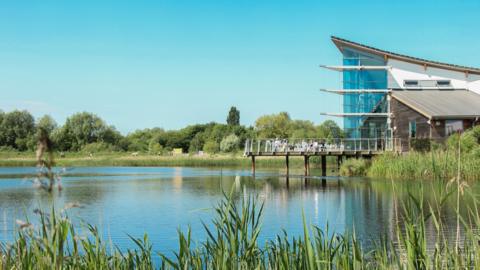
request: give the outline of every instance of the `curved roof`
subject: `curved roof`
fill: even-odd
[[[362,44],[354,42],[344,39],[338,37],[332,36],[331,38],[334,43],[339,49],[341,51],[343,51],[343,47],[349,47],[354,48],[358,50],[367,52],[387,58],[395,59],[416,64],[439,68],[462,72],[467,73],[480,75],[480,68],[469,67],[451,64],[428,60],[409,56],[379,49]]]

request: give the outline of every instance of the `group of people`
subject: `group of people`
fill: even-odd
[[[324,140],[310,140],[308,141],[304,140],[294,143],[290,143],[285,139],[275,139],[273,140],[266,140],[265,147],[265,152],[316,152],[332,150],[343,150],[344,148],[343,143],[336,144],[334,143],[328,143]]]

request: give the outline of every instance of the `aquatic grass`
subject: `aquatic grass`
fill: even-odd
[[[178,247],[171,256],[154,252],[154,243],[150,243],[147,234],[140,238],[129,236],[135,248],[124,252],[117,248],[109,249],[95,226],[87,225],[87,235],[81,236],[76,232],[76,228],[64,212],[39,213],[39,223],[36,225],[28,221],[23,223],[13,243],[2,243],[0,250],[0,269],[177,269],[448,269],[477,269],[480,265],[480,236],[476,230],[480,225],[480,216],[475,195],[467,189],[462,196],[471,196],[475,199],[466,216],[458,218],[465,234],[461,242],[451,242],[443,235],[444,229],[438,209],[446,207],[445,203],[458,187],[452,186],[444,192],[436,194],[438,203],[426,205],[422,196],[410,193],[408,198],[400,203],[400,217],[395,217],[396,223],[393,238],[383,235],[379,241],[374,241],[373,247],[364,248],[354,231],[342,233],[330,232],[328,226],[324,229],[308,224],[305,213],[299,214],[303,224],[303,231],[302,235],[292,237],[285,231],[265,243],[259,243],[263,210],[263,203],[251,196],[228,194],[214,207],[214,217],[211,222],[203,224],[207,237],[203,242],[195,243],[190,229],[178,232]],[[433,239],[428,237],[426,233],[427,224],[433,224],[438,236]]]
[[[459,166],[459,157],[455,154],[453,150],[434,150],[426,153],[412,152],[402,155],[394,153],[385,153],[374,158],[368,170],[367,175],[373,177],[391,178],[398,179],[430,179],[434,180],[451,179],[457,176],[459,170],[461,178],[468,181],[480,180],[480,158],[475,156],[471,153],[462,154]]]

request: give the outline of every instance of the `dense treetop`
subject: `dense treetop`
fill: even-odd
[[[247,138],[336,138],[344,136],[341,130],[334,121],[326,121],[319,126],[310,121],[298,120],[292,120],[287,112],[258,117],[254,127],[240,126],[240,113],[237,108],[231,107],[227,117],[227,124],[211,122],[212,123],[190,125],[178,130],[165,130],[161,128],[149,128],[132,132],[124,136],[118,132],[114,126],[109,125],[95,114],[86,112],[77,113],[69,117],[63,125],[58,125],[51,116],[46,115],[36,120],[28,111],[13,111],[6,113],[0,111],[0,149],[7,150],[27,151],[35,149],[38,137],[39,131],[48,133],[55,148],[59,151],[82,151],[86,152],[113,151],[147,152],[153,154],[163,154],[175,148],[181,148],[183,152],[195,153],[201,151],[210,153],[223,152],[235,152],[241,149]]]

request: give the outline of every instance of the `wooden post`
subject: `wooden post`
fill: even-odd
[[[326,160],[326,156],[324,155],[322,155],[321,158],[321,162],[322,176],[326,176],[327,170]]]
[[[286,158],[286,174],[288,178],[289,175],[289,156],[287,153]]]
[[[338,171],[340,171],[341,163],[342,165],[343,156],[339,155],[338,157],[337,155],[337,165]]]
[[[308,176],[310,172],[309,163],[309,156],[305,155],[304,158],[304,175],[307,176]]]
[[[252,162],[252,175],[255,176],[255,156],[253,155],[251,156]]]

